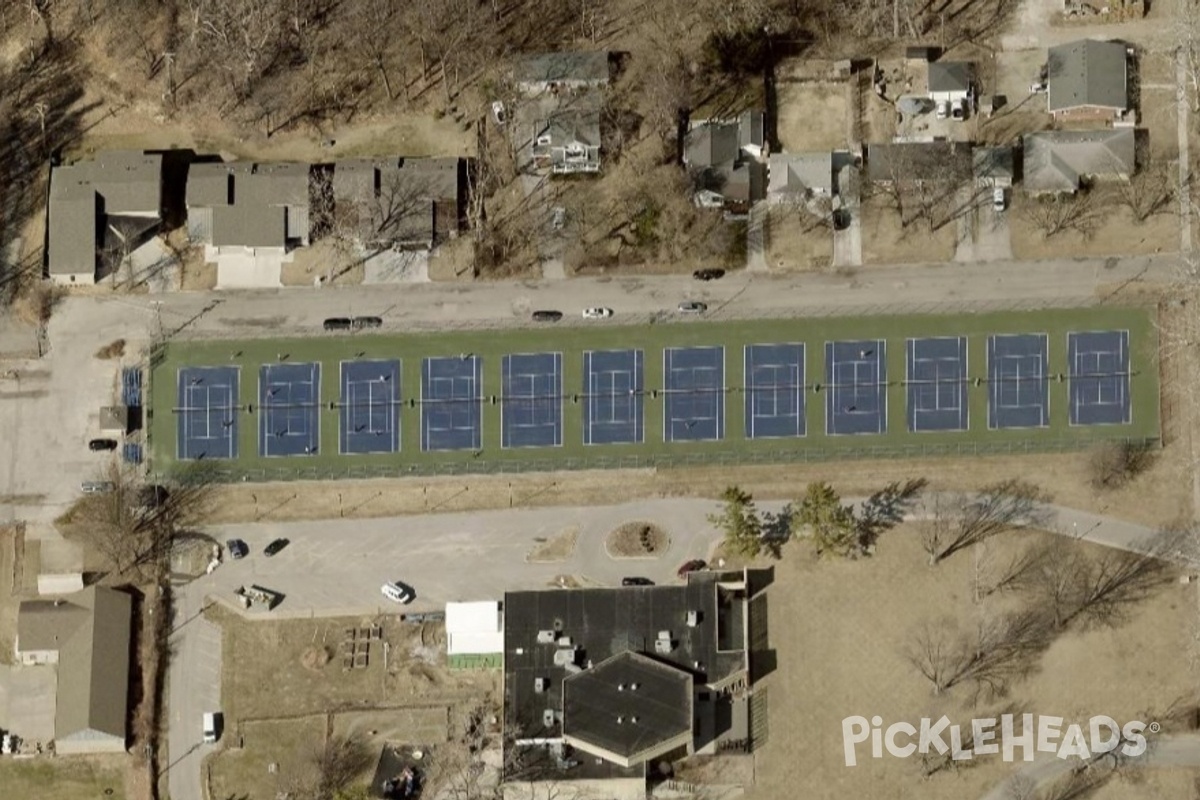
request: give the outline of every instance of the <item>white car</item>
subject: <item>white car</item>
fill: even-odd
[[[408,604],[414,599],[415,595],[414,591],[410,587],[398,582],[389,582],[382,585],[381,590],[382,594],[388,599],[401,604]]]
[[[705,303],[698,301],[686,301],[680,303],[677,307],[678,312],[683,313],[702,313],[707,310],[707,306]]]
[[[504,103],[499,100],[491,102],[491,108],[494,120],[499,125],[504,125],[507,120],[507,115]]]
[[[993,191],[993,209],[998,212],[1004,211],[1006,207],[1006,198],[1004,189],[1000,187],[996,187]]]
[[[600,307],[585,308],[582,313],[583,318],[588,319],[605,319],[611,317],[613,313],[612,309]]]

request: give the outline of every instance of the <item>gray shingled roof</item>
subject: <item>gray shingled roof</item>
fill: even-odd
[[[749,146],[761,147],[764,142],[764,117],[761,111],[750,110],[743,113],[735,120],[707,120],[690,129],[685,140],[684,162],[695,169],[729,164],[739,159],[742,148]]]
[[[1083,106],[1094,106],[1124,110],[1128,108],[1126,48],[1122,43],[1085,39],[1050,48],[1047,69],[1048,93],[1048,107],[1051,112]]]
[[[59,653],[55,726],[55,739],[60,742],[111,738],[125,739],[128,692],[132,600],[128,594],[108,588],[93,586],[60,601],[30,601],[21,604],[18,619],[18,645],[21,651],[57,649]]]
[[[966,92],[970,87],[972,72],[972,64],[968,62],[939,62],[930,63],[928,67],[928,87],[930,92]]]
[[[293,163],[260,164],[235,162],[193,164],[189,172],[187,199],[189,208],[212,208],[211,241],[215,246],[283,247],[288,238],[303,238],[308,231],[290,231],[288,225],[287,207],[307,209],[309,202],[309,165]]]
[[[625,651],[597,664],[593,668],[568,676],[563,682],[563,731],[564,735],[616,754],[633,762],[642,760],[663,744],[684,735],[690,735],[693,722],[691,674],[632,651]]]
[[[103,240],[101,229],[108,215],[138,216],[157,221],[161,210],[162,155],[132,151],[112,151],[99,154],[94,160],[56,167],[52,170],[49,205],[49,241],[48,266],[51,275],[94,271],[98,246]]]
[[[768,193],[773,195],[793,193],[802,194],[811,190],[818,190],[826,194],[831,194],[833,185],[832,152],[819,153],[772,153],[769,157],[769,184]]]
[[[1090,176],[1128,177],[1136,170],[1136,142],[1134,130],[1129,128],[1115,128],[1077,131],[1049,131],[1030,134],[1023,137],[1023,178],[1025,190],[1034,193],[1072,193],[1078,189],[1081,177]]]
[[[335,207],[348,213],[352,222],[356,220],[362,240],[406,242],[430,241],[436,236],[437,208],[439,203],[458,207],[460,160],[456,158],[422,158],[406,159],[393,157],[379,160],[356,159],[335,163],[332,181]]]
[[[867,178],[872,181],[890,181],[897,179],[904,181],[919,181],[950,182],[969,178],[972,170],[972,153],[969,143],[936,141],[929,142],[872,143],[867,145]]]
[[[565,51],[527,55],[519,58],[514,67],[514,80],[523,84],[552,83],[566,81],[597,83],[607,83],[609,76],[608,52],[597,52]]]

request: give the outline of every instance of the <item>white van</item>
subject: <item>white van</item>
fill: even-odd
[[[218,739],[218,729],[219,713],[215,712],[207,712],[203,714],[203,743],[215,743]]]

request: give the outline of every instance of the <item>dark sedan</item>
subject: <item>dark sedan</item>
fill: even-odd
[[[562,319],[563,315],[561,311],[553,310],[537,310],[532,313],[532,320],[540,322],[556,322]]]
[[[725,270],[716,268],[706,268],[697,270],[693,272],[693,277],[698,280],[703,281],[708,281],[720,279],[725,275]]]
[[[679,569],[677,575],[680,578],[684,578],[688,573],[706,569],[707,565],[706,561],[699,559],[695,559],[685,562]]]
[[[289,544],[289,540],[286,538],[278,538],[269,543],[264,549],[264,554],[269,557],[277,554],[285,548]]]
[[[636,587],[655,586],[654,581],[644,577],[626,577],[622,579],[622,587]]]
[[[237,560],[246,556],[249,552],[248,546],[242,539],[231,539],[226,542],[226,547],[229,554],[232,559]]]

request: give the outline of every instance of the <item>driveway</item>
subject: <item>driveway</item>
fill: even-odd
[[[167,775],[169,796],[174,800],[205,800],[201,783],[201,765],[204,757],[218,749],[218,745],[202,745],[202,717],[205,712],[220,711],[222,644],[220,629],[200,616],[205,601],[198,593],[176,590],[174,594],[174,624],[169,643],[173,650],[168,669],[168,703],[169,713],[168,738],[169,766]]]
[[[35,666],[29,667],[0,665],[0,729],[16,733],[20,738],[31,743],[47,743],[54,738],[54,723],[56,708],[56,668],[49,666]]]

